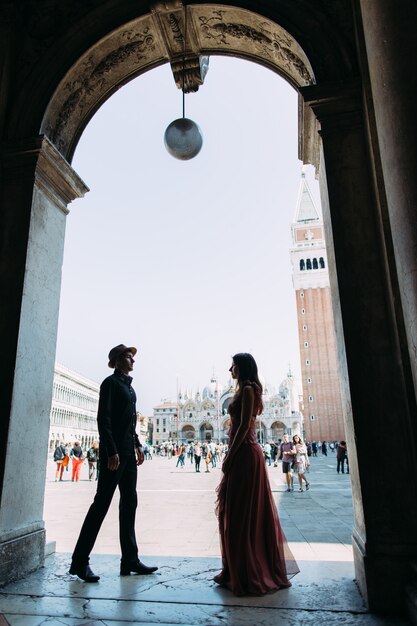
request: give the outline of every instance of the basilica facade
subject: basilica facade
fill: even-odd
[[[231,380],[224,386],[220,386],[214,375],[207,386],[195,393],[179,391],[176,402],[164,400],[153,408],[153,415],[150,419],[150,439],[155,446],[169,440],[182,442],[201,441],[211,441],[227,443],[230,424],[228,408],[236,390]],[[297,384],[290,370],[277,389],[267,383],[264,387],[263,398],[264,409],[256,421],[257,440],[261,443],[282,438],[283,433],[303,435],[303,418],[300,411]]]

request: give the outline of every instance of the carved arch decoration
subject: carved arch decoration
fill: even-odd
[[[194,432],[195,434],[195,426],[189,423],[185,423],[181,428],[181,432],[183,433],[188,432]]]
[[[230,416],[223,421],[222,426],[223,431],[228,430],[229,430],[231,426],[231,423]]]
[[[184,6],[180,0],[154,2],[152,12],[127,23],[110,33],[86,52],[68,72],[55,91],[43,118],[41,132],[48,137],[66,159],[70,162],[83,129],[99,107],[120,87],[141,74],[164,63],[170,62],[178,86],[178,63],[186,57],[186,81],[190,91],[196,90],[202,81],[198,59],[213,55],[223,55],[236,56],[262,64],[282,76],[295,88],[314,84],[315,80],[311,65],[306,55],[294,37],[273,21],[248,10],[229,6],[204,4],[187,5],[187,39],[184,47]]]

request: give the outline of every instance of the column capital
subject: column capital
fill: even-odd
[[[362,85],[359,79],[355,78],[342,81],[308,86],[299,88],[305,103],[310,106],[319,121],[321,125],[321,134],[334,128],[340,129],[341,120],[344,120],[350,127],[355,126],[362,125],[363,100],[362,99]]]
[[[10,178],[20,178],[24,176],[34,179],[34,184],[53,200],[63,212],[68,212],[67,205],[76,198],[82,197],[89,191],[88,187],[62,155],[45,135],[25,139],[14,142],[10,141],[2,144],[1,149],[1,157],[2,167],[7,173]]]

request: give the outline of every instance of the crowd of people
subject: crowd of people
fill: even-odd
[[[303,442],[298,435],[294,435],[290,443],[287,434],[284,438],[260,444],[267,465],[277,467],[279,461],[283,461],[282,469],[286,477],[287,491],[293,491],[293,474],[297,474],[299,483],[299,490],[303,491],[303,480],[307,491],[310,484],[305,475],[310,466],[309,457],[316,457],[320,454],[326,456],[329,449],[335,455],[337,463],[337,473],[349,473],[349,467],[346,442],[342,440],[331,442],[322,441]],[[199,474],[202,460],[205,473],[210,473],[210,468],[215,468],[218,462],[221,463],[228,449],[227,443],[199,442],[180,443],[173,441],[167,441],[154,446],[148,443],[144,445],[144,460],[152,460],[154,456],[164,457],[170,459],[175,458],[176,467],[184,468],[187,462],[194,467],[195,471]],[[80,478],[80,472],[83,465],[87,465],[89,481],[98,480],[100,468],[98,441],[94,441],[88,450],[84,451],[78,440],[73,443],[61,442],[56,446],[53,457],[56,464],[55,481],[61,481],[65,479],[65,472],[70,473],[72,482],[78,482]],[[291,443],[291,452],[282,452],[282,444]]]
[[[209,473],[211,468],[216,467],[218,462],[222,462],[224,456],[227,451],[227,445],[223,444],[206,441],[202,442],[199,441],[186,443],[181,443],[168,441],[152,448],[157,455],[169,459],[176,458],[176,467],[185,468],[186,461],[194,467],[196,473],[200,473],[201,460],[205,466],[205,472]],[[146,459],[146,448],[149,446],[145,446],[144,450]]]
[[[71,466],[71,482],[77,482],[80,480],[80,474],[82,466],[86,463],[88,464],[88,475],[90,481],[98,480],[100,467],[99,460],[99,445],[98,441],[94,441],[89,449],[85,452],[81,446],[80,441],[76,441],[72,444],[70,443],[60,442],[56,447],[53,455],[53,459],[56,464],[55,478],[55,482],[63,481],[65,476],[65,472],[69,473],[69,469]]]

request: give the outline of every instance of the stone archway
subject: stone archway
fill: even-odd
[[[182,427],[181,432],[181,440],[184,442],[188,442],[195,441],[196,437],[196,432],[194,426],[190,425],[191,424],[187,424]]]
[[[245,9],[207,4],[182,6],[179,2],[155,2],[151,13],[140,17],[116,29],[81,56],[62,80],[49,104],[42,121],[41,130],[67,159],[71,160],[78,140],[85,126],[98,107],[123,83],[158,65],[170,62],[177,85],[182,86],[181,75],[185,57],[186,63],[185,91],[196,91],[204,80],[204,60],[209,54],[240,56],[265,65],[283,77],[294,87],[298,89],[315,83],[314,72],[306,55],[293,36],[276,23]],[[306,108],[300,121],[315,128],[314,119]],[[187,28],[187,42],[183,35]]]
[[[223,416],[228,414],[228,408],[233,398],[233,395],[231,395],[222,401],[222,406],[221,408]]]
[[[223,421],[222,428],[222,443],[227,443],[229,439],[229,433],[231,425],[231,422],[230,417]]]
[[[284,423],[279,421],[275,421],[271,426],[271,434],[272,438],[275,442],[279,440],[280,439],[282,440],[286,428]]]
[[[200,441],[202,442],[206,441],[210,442],[213,440],[214,436],[214,429],[211,423],[209,422],[204,422],[200,425],[199,429],[200,435]]]
[[[266,443],[267,439],[267,429],[265,424],[261,419],[257,418],[255,422],[255,429],[257,440],[260,444],[262,444]]]
[[[406,140],[398,142],[386,112],[386,74],[381,78],[379,56],[385,60],[389,79],[402,106],[398,116],[405,139],[413,120],[401,91],[401,80],[408,84],[402,56],[378,33],[378,18],[398,42],[407,21],[390,8],[386,14],[362,1],[355,2],[355,17],[350,3],[319,1],[313,16],[310,3],[262,3],[264,15],[247,11],[248,2],[236,2],[237,7],[209,4],[188,6],[193,38],[187,58],[191,84],[199,78],[199,57],[208,54],[232,54],[261,63],[285,77],[300,93],[300,156],[305,162],[318,163],[317,127],[321,126],[321,181],[333,294],[355,508],[354,550],[358,584],[371,607],[388,610],[402,605],[411,555],[415,556],[417,503],[409,492],[396,497],[395,480],[384,467],[376,475],[364,443],[375,433],[389,437],[393,415],[397,430],[414,442],[416,397],[415,330],[416,291],[412,279],[415,273],[415,223],[409,218],[413,204],[413,177],[400,174],[414,163],[414,148]],[[2,313],[0,324],[5,367],[0,420],[0,578],[2,582],[18,577],[42,564],[45,535],[42,521],[43,467],[20,480],[15,465],[21,448],[30,449],[47,441],[65,223],[68,203],[89,190],[69,165],[80,135],[97,108],[121,85],[150,68],[171,61],[175,76],[182,8],[176,2],[156,4],[152,13],[137,16],[128,4],[76,3],[63,0],[58,5],[66,7],[65,33],[51,34],[48,18],[37,28],[41,14],[29,15],[21,34],[18,63],[7,64],[6,79],[15,71],[4,92],[1,111],[5,127],[2,148],[1,228],[7,235],[1,243]],[[16,41],[15,18],[4,20],[11,44]],[[26,363],[39,363],[36,373],[27,371]],[[385,496],[387,488],[395,500],[387,503]],[[387,582],[385,571],[396,572]],[[412,451],[412,465],[414,473],[417,461]],[[407,545],[397,538],[407,537]]]

